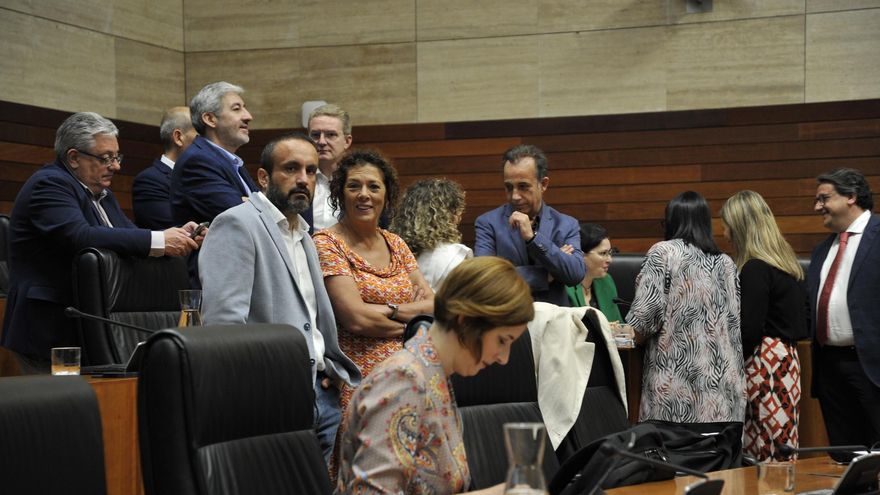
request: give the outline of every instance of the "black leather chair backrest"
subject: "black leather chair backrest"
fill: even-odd
[[[483,489],[505,481],[509,463],[505,445],[503,427],[504,423],[527,422],[544,423],[537,402],[518,402],[514,403],[491,404],[460,407],[463,426],[463,436],[473,489]],[[558,470],[560,466],[549,439],[545,433],[544,456],[542,466],[546,481],[550,481]]]
[[[537,402],[537,386],[534,361],[530,336],[527,330],[512,344],[508,361],[506,365],[494,364],[484,369],[474,376],[466,377],[455,375],[451,379],[457,404],[461,407],[466,406],[515,402]]]
[[[321,451],[311,431],[313,424],[314,392],[307,344],[301,332],[287,325],[234,325],[195,327],[179,330],[165,330],[151,337],[147,342],[138,382],[138,412],[140,445],[144,483],[147,495],[170,494],[178,495],[252,493],[268,494],[295,493],[329,493],[330,487]]]
[[[9,250],[9,242],[10,218],[6,215],[0,215],[0,296],[5,297],[8,292],[9,286],[8,262]]]
[[[618,298],[627,303],[618,305],[624,319],[629,309],[629,304],[633,301],[635,294],[635,280],[641,269],[644,259],[644,255],[640,254],[627,254],[622,253],[614,255],[608,273],[613,279],[617,288]]]
[[[97,401],[93,389],[83,378],[40,375],[0,378],[0,491],[5,495],[60,494],[102,495],[106,493],[102,428]]]
[[[74,261],[74,303],[80,311],[155,330],[176,327],[179,316],[179,303],[178,290],[189,288],[188,273],[185,259],[172,257],[144,258],[121,256],[110,250],[87,248],[78,253]],[[125,363],[138,342],[145,340],[149,334],[90,320],[80,319],[79,325],[83,350],[83,365],[97,365]]]

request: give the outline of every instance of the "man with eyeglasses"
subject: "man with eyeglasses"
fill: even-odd
[[[317,231],[330,227],[338,222],[338,213],[333,210],[329,203],[330,192],[329,183],[331,177],[344,153],[352,145],[351,123],[349,114],[336,104],[326,104],[317,108],[310,113],[308,123],[308,134],[317,143],[319,155],[319,169],[317,175],[315,194],[311,209],[302,215],[312,227],[313,231]]]
[[[10,288],[3,328],[2,345],[25,357],[24,364],[39,367],[48,363],[51,347],[78,346],[78,340],[72,320],[65,317],[62,310],[73,303],[71,266],[75,253],[86,247],[107,248],[123,255],[146,256],[183,256],[198,248],[204,236],[189,238],[197,225],[191,221],[183,227],[157,231],[137,228],[125,215],[109,188],[115,173],[120,170],[123,159],[117,140],[118,130],[112,122],[93,112],[74,113],[57,129],[55,143],[56,162],[43,166],[26,181],[15,200],[11,216],[9,246]]]
[[[508,203],[478,217],[475,224],[476,236],[474,252],[476,256],[498,256],[509,260],[516,266],[519,274],[528,282],[534,299],[562,306],[570,306],[565,286],[574,286],[582,281],[586,273],[577,220],[554,209],[542,200],[549,183],[547,159],[542,150],[532,145],[518,145],[506,151],[502,159],[503,178]]]
[[[880,303],[880,217],[872,213],[873,197],[868,183],[862,173],[853,169],[839,169],[819,176],[813,210],[822,216],[824,226],[833,233],[813,251],[807,277],[812,326],[815,338],[813,346],[813,394],[819,398],[830,445],[871,445],[880,441]]]

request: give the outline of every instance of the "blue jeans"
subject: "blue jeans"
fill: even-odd
[[[342,418],[339,389],[333,385],[326,389],[321,386],[321,381],[328,376],[318,371],[315,382],[314,428],[326,462],[329,463],[334,447],[336,435]]]

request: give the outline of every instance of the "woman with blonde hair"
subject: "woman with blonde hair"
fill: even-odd
[[[405,343],[405,348],[374,368],[355,392],[346,411],[344,432],[341,440],[340,469],[336,493],[452,494],[466,491],[470,484],[470,476],[462,435],[462,425],[450,382],[451,374],[470,376],[495,363],[506,365],[512,343],[524,333],[527,324],[535,316],[529,287],[508,260],[487,256],[464,261],[451,272],[434,298],[435,321],[429,330],[422,329]],[[497,485],[478,493],[502,493],[503,485]]]
[[[458,183],[444,178],[432,178],[418,181],[410,185],[405,192],[397,213],[390,225],[390,230],[402,238],[416,257],[419,269],[433,290],[437,291],[449,272],[464,260],[473,257],[473,251],[461,243],[461,234],[458,229],[465,206],[465,194]]]
[[[797,340],[807,338],[805,294],[798,282],[804,279],[804,274],[793,249],[781,234],[771,210],[761,195],[753,191],[745,190],[735,194],[727,200],[721,210],[725,238],[730,239],[735,249],[735,262],[740,273],[741,299],[741,328],[747,385],[748,399],[744,429],[744,450],[759,460],[784,457],[778,453],[779,446],[784,444],[798,448],[799,399],[801,394],[800,368],[796,345]]]

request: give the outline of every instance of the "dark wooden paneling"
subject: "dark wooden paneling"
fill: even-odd
[[[616,246],[628,252],[643,252],[662,237],[659,221],[670,198],[685,190],[695,190],[707,197],[720,235],[717,213],[728,196],[741,189],[752,189],[764,195],[777,217],[779,225],[798,253],[804,255],[827,234],[812,208],[816,174],[843,166],[862,169],[875,190],[880,189],[880,99],[869,100],[708,110],[493,121],[355,126],[353,146],[379,148],[396,164],[403,187],[423,178],[443,176],[459,181],[468,193],[461,228],[466,243],[473,243],[473,224],[477,216],[505,201],[501,177],[501,155],[510,145],[532,143],[546,150],[550,164],[550,185],[544,197],[550,205],[583,221],[597,221],[607,226]],[[69,113],[0,101],[0,211],[9,212],[17,189],[41,164],[53,160],[54,130]],[[121,151],[128,156],[122,170],[114,179],[113,189],[125,209],[131,208],[131,179],[161,153],[157,127],[118,121]],[[238,151],[254,178],[264,143],[288,129],[251,131],[251,141]],[[728,250],[730,244],[718,236],[719,245]]]

